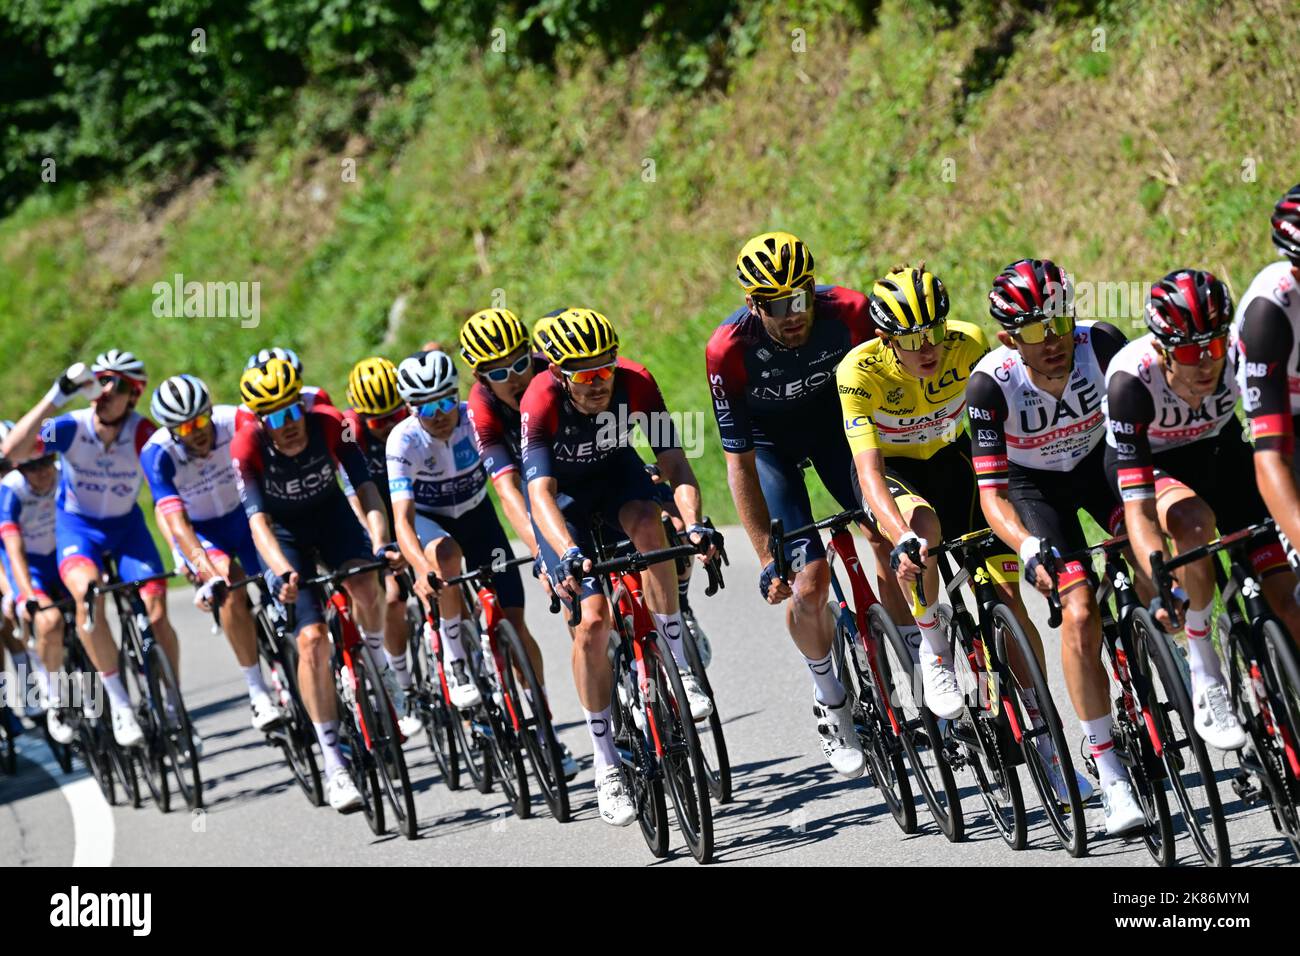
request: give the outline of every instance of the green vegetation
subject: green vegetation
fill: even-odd
[[[604,19],[629,6],[595,0],[490,6],[426,3],[429,22],[410,30],[403,4],[270,1],[220,5],[265,17],[320,13],[322,26],[307,35],[290,28],[247,73],[224,65],[220,29],[208,32],[220,102],[209,104],[209,126],[184,126],[149,154],[140,144],[181,122],[166,90],[121,103],[96,124],[105,162],[86,167],[106,179],[35,186],[0,225],[0,333],[6,418],[23,411],[65,364],[110,344],[139,351],[154,377],[193,370],[229,401],[245,356],[275,342],[301,351],[311,380],[340,395],[349,365],[371,352],[398,357],[430,338],[450,343],[459,321],[476,308],[504,304],[530,321],[560,304],[600,308],[619,325],[627,354],[652,368],[674,408],[707,416],[706,455],[695,463],[712,513],[733,519],[705,386],[702,349],[711,329],[740,302],[731,263],[748,236],[773,227],[795,231],[815,250],[819,278],[863,289],[894,262],[925,259],[950,287],[956,317],[984,320],[988,280],[1007,262],[1026,254],[1052,256],[1085,282],[1150,282],[1177,265],[1199,265],[1228,276],[1237,292],[1271,255],[1266,215],[1278,195],[1300,177],[1294,106],[1300,77],[1284,36],[1292,11],[1278,0],[1116,2],[1055,7],[984,0],[712,4],[689,28],[672,29],[675,4],[658,4],[617,29]],[[260,283],[260,325],[244,329],[236,319],[156,317],[153,283],[185,280]],[[188,30],[191,10],[219,5],[157,0]],[[27,2],[14,9],[107,7],[94,2]],[[291,49],[295,83],[267,84]],[[486,24],[502,27],[507,51],[493,51]],[[62,94],[69,110],[90,79]],[[182,95],[203,99],[201,78]],[[387,26],[367,19],[396,10]]]

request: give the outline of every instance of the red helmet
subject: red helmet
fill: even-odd
[[[1276,204],[1271,219],[1272,239],[1276,247],[1295,264],[1300,264],[1300,183],[1290,189]]]
[[[1162,344],[1171,346],[1205,342],[1226,332],[1232,319],[1233,305],[1227,286],[1208,271],[1182,269],[1170,273],[1152,287],[1146,306],[1146,320],[1149,329]]]
[[[1007,266],[993,281],[993,287],[989,295],[989,312],[1000,324],[1009,329],[1014,329],[1030,321],[1064,313],[1072,304],[1073,290],[1066,273],[1050,260],[1022,259]]]

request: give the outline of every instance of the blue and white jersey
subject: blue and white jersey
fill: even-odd
[[[0,537],[21,533],[25,554],[49,556],[56,551],[55,534],[57,484],[44,495],[37,494],[20,471],[15,470],[0,479]]]
[[[212,520],[241,509],[237,481],[231,458],[231,447],[236,425],[237,407],[229,405],[217,405],[212,408],[212,423],[215,429],[214,445],[206,457],[196,457],[166,429],[157,430],[145,445],[141,455],[141,462],[156,504],[166,514],[184,509],[192,522]]]
[[[87,408],[60,415],[45,422],[40,433],[46,451],[57,451],[63,456],[58,496],[58,509],[90,519],[122,517],[133,510],[144,478],[140,462],[140,451],[157,428],[153,423],[135,411],[130,412],[113,442],[107,446],[96,435],[94,427],[94,409]]]
[[[462,402],[459,409],[459,420],[448,441],[439,441],[423,428],[417,415],[410,417],[399,423],[389,435],[386,445],[387,472],[392,501],[413,500],[417,511],[452,518],[461,516],[481,503],[486,496],[487,478],[480,458],[466,404]]]

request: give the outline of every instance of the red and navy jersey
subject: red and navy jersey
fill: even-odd
[[[498,398],[484,381],[476,381],[470,390],[467,406],[481,460],[489,478],[493,478],[520,469],[522,457],[521,409],[512,408]],[[534,381],[547,373],[548,360],[540,354],[533,354]]]
[[[334,495],[343,495],[338,480],[338,469],[343,469],[352,485],[358,487],[371,480],[366,460],[356,442],[344,440],[343,416],[333,405],[318,404],[306,414],[307,446],[299,453],[291,457],[276,450],[260,421],[254,420],[239,427],[231,447],[232,462],[236,470],[241,500],[248,516],[264,511],[273,517],[297,517]]]
[[[668,449],[681,447],[675,425],[669,417],[659,388],[650,372],[639,364],[621,357],[617,361],[612,397],[607,410],[596,415],[587,415],[577,410],[568,397],[561,381],[549,372],[535,376],[521,402],[523,444],[522,455],[525,482],[542,477],[553,477],[560,480],[589,477],[621,449],[632,446],[637,425],[656,454]]]
[[[374,482],[384,501],[387,509],[391,514],[391,501],[388,485],[386,443],[378,440],[368,428],[361,414],[356,409],[350,409],[342,413],[345,426],[343,432],[343,440],[355,443],[365,460],[370,480]],[[355,494],[355,487],[346,472],[342,475],[344,492],[349,495]],[[399,420],[404,420],[408,414],[406,408],[402,407],[398,411]]]
[[[760,318],[746,306],[733,313],[713,332],[706,350],[707,372],[715,415],[725,452],[743,453],[758,445],[798,444],[807,433],[811,417],[822,417],[822,403],[831,419],[840,417],[835,378],[836,365],[853,347],[872,338],[876,327],[870,317],[866,295],[840,286],[816,286],[811,332],[807,343],[791,350],[775,341],[765,332]]]

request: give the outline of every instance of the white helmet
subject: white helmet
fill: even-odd
[[[168,378],[160,384],[153,394],[150,407],[152,416],[157,423],[165,427],[172,427],[191,420],[201,414],[210,410],[212,405],[210,394],[205,384],[198,377],[188,374],[183,374]]]
[[[397,367],[397,389],[402,399],[409,404],[416,405],[456,392],[458,386],[458,375],[455,365],[450,356],[440,351],[428,351],[412,355],[403,360]]]
[[[301,360],[294,350],[280,347],[263,348],[250,356],[246,363],[245,370],[264,364],[272,358],[276,358],[287,362],[292,365],[301,377],[303,373]]]
[[[112,372],[138,383],[142,386],[147,380],[144,363],[131,352],[115,349],[111,349],[96,356],[90,370],[95,375],[106,372]]]

